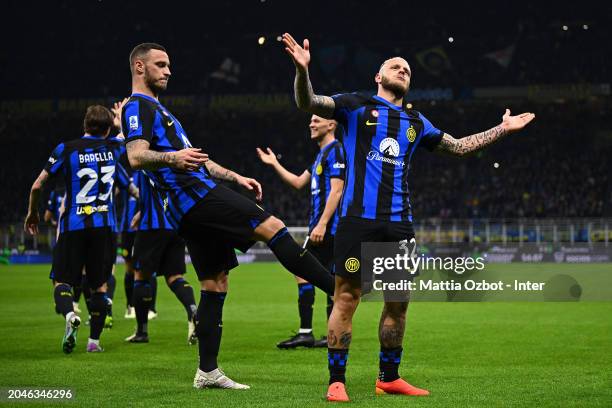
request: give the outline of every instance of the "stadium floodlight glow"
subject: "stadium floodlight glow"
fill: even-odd
[[[493,167],[497,169],[498,167],[499,169],[500,165],[498,162],[494,162]]]
[[[449,43],[450,43],[454,42],[454,38],[453,37],[449,37],[448,39]]]
[[[590,27],[586,24],[585,24],[582,26],[584,30],[588,30],[589,28]]]
[[[283,41],[282,40],[282,35],[281,37],[280,35],[276,37],[276,40],[279,42]]]
[[[264,36],[260,36],[258,39],[258,43],[259,45],[263,45],[265,42],[265,38]]]
[[[568,26],[567,25],[563,25],[562,27],[563,31],[567,31],[568,30]]]

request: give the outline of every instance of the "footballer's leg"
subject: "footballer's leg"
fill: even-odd
[[[135,264],[133,298],[137,325],[135,333],[124,340],[133,343],[149,343],[148,330],[149,313],[153,299],[153,289],[151,284],[151,280],[154,274],[159,268],[166,244],[166,240],[162,230],[149,230],[145,231],[137,231],[134,243],[134,256]]]
[[[151,274],[141,270],[135,270],[134,275],[133,301],[137,326],[134,334],[126,338],[125,340],[132,343],[149,343],[148,332],[148,317],[153,295],[151,283]]]
[[[196,317],[196,332],[198,340],[199,363],[193,382],[194,388],[220,388],[244,390],[251,387],[236,382],[227,377],[218,367],[217,359],[219,353],[222,334],[222,318],[223,308],[228,289],[228,272],[239,264],[238,263],[233,246],[214,236],[207,237],[206,234],[195,235],[187,238],[187,244],[194,268],[200,281],[201,292]]]
[[[298,332],[293,336],[288,339],[278,343],[277,347],[281,349],[289,349],[302,346],[307,347],[313,347],[315,342],[312,328],[313,312],[313,307],[315,299],[315,290],[313,285],[303,279],[296,276],[296,278],[298,289],[298,309],[300,321],[300,327]]]
[[[86,262],[85,267],[86,275],[89,285],[92,289],[90,304],[91,321],[90,326],[90,335],[87,346],[87,352],[99,352],[104,351],[100,345],[100,337],[105,323],[107,312],[107,293],[106,283],[111,275],[114,262],[113,255],[117,255],[114,242],[114,233],[111,228],[105,227],[87,230],[86,240]]]
[[[269,247],[284,267],[295,275],[318,287],[327,293],[333,293],[334,287],[334,281],[328,270],[307,250],[300,247],[289,233],[283,222],[274,216],[269,216],[254,229],[254,239],[266,242]]]
[[[345,376],[350,344],[352,339],[352,319],[359,303],[361,293],[360,282],[358,279],[336,276],[336,287],[334,297],[335,301],[328,323],[328,353],[329,385],[327,395],[327,401],[348,401],[349,399],[346,393],[345,386],[346,380]]]
[[[67,354],[72,352],[76,344],[77,335],[80,324],[80,317],[73,311],[73,304],[72,289],[70,285],[66,283],[56,282],[54,289],[54,296],[56,308],[65,318],[65,328],[64,335],[62,339],[62,350]]]
[[[53,263],[52,268],[54,276],[54,298],[56,311],[64,316],[65,320],[64,332],[61,343],[63,352],[67,354],[71,353],[76,345],[77,335],[79,327],[81,322],[79,316],[73,311],[73,301],[72,288],[75,282],[79,282],[81,269],[83,264],[83,249],[79,239],[81,231],[60,234],[53,252]]]
[[[105,283],[106,289],[106,293],[105,300],[107,312],[105,320],[104,327],[109,329],[113,327],[113,317],[112,310],[114,294],[116,286],[116,280],[114,275],[115,271],[115,265],[113,264],[111,275],[107,282]]]
[[[167,285],[181,303],[185,309],[187,314],[188,332],[187,340],[189,345],[193,345],[197,343],[196,324],[196,319],[197,309],[193,289],[187,280],[185,280],[183,274],[173,275],[166,278]]]
[[[168,286],[184,307],[187,315],[188,327],[188,344],[193,346],[197,341],[197,336],[195,332],[195,326],[197,308],[194,296],[193,289],[184,277],[186,272],[185,257],[185,241],[174,231],[166,233],[170,236],[160,267],[160,273],[164,275]]]
[[[405,328],[406,317],[408,302],[385,302],[379,325],[379,339],[380,343],[379,366],[379,376],[376,382],[376,386],[375,390],[377,395],[388,394],[398,394],[416,396],[424,396],[429,395],[428,391],[413,386],[399,377],[398,370],[401,360],[403,350],[402,345]]]

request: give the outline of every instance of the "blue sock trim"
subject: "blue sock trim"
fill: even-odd
[[[134,283],[134,288],[142,286],[145,287],[151,287],[151,285],[149,281],[147,280],[135,280]]]
[[[286,227],[284,227],[275,234],[268,242],[268,246],[271,247],[275,245],[276,241],[285,235],[288,234],[288,231]]]

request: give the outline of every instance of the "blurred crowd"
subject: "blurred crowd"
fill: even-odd
[[[612,195],[609,160],[612,155],[612,128],[607,117],[611,107],[608,101],[549,104],[534,103],[508,106],[515,113],[530,111],[536,113],[536,120],[523,132],[511,135],[484,151],[465,158],[458,158],[432,153],[420,148],[411,160],[409,187],[414,215],[419,218],[435,217],[448,218],[589,217],[611,216]],[[267,113],[199,110],[182,111],[174,109],[194,146],[202,147],[213,160],[242,174],[258,179],[263,185],[265,207],[291,225],[307,225],[309,191],[295,192],[281,182],[272,169],[264,166],[257,157],[255,147],[270,147],[279,157],[282,165],[300,175],[316,157],[317,147],[310,139],[308,126],[309,116],[292,109]],[[55,144],[81,135],[81,114],[39,117],[4,113],[0,124],[0,148],[3,164],[0,168],[3,193],[0,197],[0,222],[22,221],[26,211],[29,188],[45,163]],[[505,105],[472,101],[468,102],[421,103],[415,105],[436,127],[456,137],[466,136],[489,128],[499,123]]]

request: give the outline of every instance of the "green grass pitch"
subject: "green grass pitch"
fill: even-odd
[[[82,326],[75,352],[67,357],[59,350],[64,321],[53,312],[51,286],[47,278],[48,266],[0,266],[0,388],[23,387],[58,387],[75,389],[75,400],[66,404],[73,406],[146,407],[160,406],[239,407],[323,407],[327,380],[326,350],[320,349],[279,351],[274,345],[298,326],[296,301],[297,289],[293,278],[277,264],[252,264],[239,267],[230,274],[230,291],[226,302],[220,364],[229,376],[252,387],[249,391],[194,390],[191,383],[197,364],[197,346],[186,346],[186,314],[163,281],[159,280],[158,319],[150,323],[150,345],[126,344],[123,339],[134,331],[134,321],[124,320],[123,266],[118,265],[114,328],[102,334],[103,354],[88,355],[84,350],[89,327]],[[431,397],[374,396],[378,359],[377,327],[381,304],[362,302],[355,320],[347,376],[347,387],[353,406],[381,407],[604,406],[612,406],[612,302],[543,303],[452,303],[416,302],[410,305],[401,374],[413,384],[431,390]],[[324,296],[318,291],[315,312],[315,336],[324,334]],[[547,268],[551,265],[515,265],[490,266],[498,268]],[[58,406],[57,402],[34,402],[34,406]],[[197,286],[195,274],[191,270],[185,278]],[[611,272],[610,265],[588,266]],[[556,268],[577,268],[557,264]],[[5,399],[0,406],[9,404]]]

